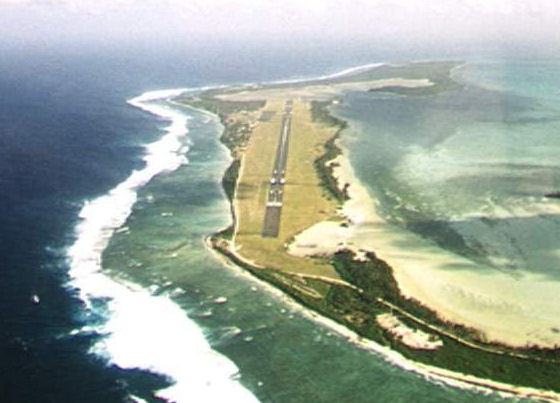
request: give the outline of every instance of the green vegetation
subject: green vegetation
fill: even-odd
[[[218,237],[222,238],[229,241],[232,240],[234,232],[234,225],[229,225],[229,226],[216,233],[215,236]]]
[[[343,251],[335,254],[332,259],[332,263],[337,271],[341,276],[341,278],[358,287],[362,290],[362,295],[370,301],[374,302],[379,298],[395,303],[395,296],[398,296],[400,292],[397,283],[393,277],[391,268],[383,260],[377,259],[374,253],[370,252],[366,253],[366,259],[364,262],[355,260],[353,252]]]
[[[459,63],[451,62],[423,62],[421,63],[413,63],[400,66],[382,66],[377,69],[379,74],[386,74],[390,72],[395,77],[411,79],[418,79],[427,78],[434,84],[431,86],[410,88],[398,86],[389,86],[381,88],[370,89],[370,92],[382,92],[410,96],[425,96],[434,95],[443,92],[458,90],[464,87],[450,77],[450,70]]]
[[[329,262],[312,259],[303,259],[286,252],[286,243],[299,233],[313,225],[336,216],[336,203],[326,197],[313,166],[311,162],[323,154],[323,146],[335,133],[335,129],[318,125],[313,123],[308,105],[298,100],[293,101],[291,131],[283,191],[282,217],[277,237],[263,237],[262,233],[268,196],[270,176],[273,169],[282,123],[282,118],[285,101],[270,101],[262,112],[271,111],[275,112],[274,117],[266,122],[260,122],[251,134],[251,138],[243,152],[243,165],[235,197],[236,223],[235,245],[244,258],[254,262],[259,266],[265,265],[278,270],[304,274],[311,274],[339,278]]]
[[[329,113],[328,108],[332,103],[331,101],[311,101],[311,113],[312,121],[324,124],[327,126],[331,126],[338,127],[342,129],[346,128],[347,124],[346,122],[337,118],[333,116]]]
[[[452,68],[458,66],[463,62],[455,61],[434,61],[432,62],[417,62],[397,64],[385,64],[375,67],[368,68],[344,75],[325,79],[316,79],[294,83],[273,84],[254,88],[254,90],[265,88],[294,88],[315,85],[331,85],[345,83],[352,83],[394,78],[413,79],[428,79],[436,84],[436,86],[443,90],[444,88],[453,89],[459,89],[462,87],[450,78],[450,72]]]
[[[240,159],[236,158],[232,162],[228,167],[225,172],[222,179],[222,185],[228,199],[230,203],[232,216],[235,217],[235,213],[232,203],[234,198],[237,181],[238,180],[239,170],[241,163]],[[221,231],[217,234],[225,239],[232,240],[234,233],[234,227],[235,226],[231,225]]]
[[[223,176],[222,181],[222,185],[229,201],[232,202],[235,194],[235,190],[240,168],[241,162],[240,158],[235,158],[226,170]]]
[[[537,356],[521,358],[513,355],[521,352],[518,350],[508,349],[503,346],[483,344],[474,341],[475,332],[469,329],[443,322],[431,311],[424,307],[416,301],[404,298],[401,294],[392,274],[392,269],[384,262],[371,253],[366,254],[366,261],[355,260],[352,252],[344,251],[336,254],[333,258],[333,263],[341,277],[362,289],[361,293],[347,289],[343,291],[334,289],[329,296],[329,303],[339,312],[351,313],[355,316],[366,318],[372,317],[385,309],[390,312],[386,305],[380,304],[379,299],[391,302],[419,320],[411,320],[409,316],[400,315],[398,311],[393,311],[407,326],[434,334],[434,326],[443,330],[435,333],[443,340],[444,346],[434,351],[411,349],[385,333],[382,338],[376,324],[369,320],[360,322],[346,320],[346,325],[351,326],[361,335],[379,342],[388,341],[391,347],[410,359],[447,369],[517,385],[523,385],[560,391],[560,382],[556,374],[560,366],[550,355],[547,362],[540,361]],[[476,347],[471,346],[448,336],[447,332],[473,343]],[[531,355],[529,351],[521,351],[526,355]],[[431,326],[423,325],[423,320]]]
[[[323,280],[290,273],[279,268],[270,257],[277,255],[285,266],[296,265],[295,257],[286,255],[282,244],[264,259],[254,259],[258,263],[265,262],[266,268],[260,268],[249,263],[233,252],[231,240],[235,229],[231,226],[208,238],[212,247],[236,265],[245,269],[257,277],[274,285],[298,302],[347,327],[361,336],[392,348],[411,360],[462,373],[515,385],[532,387],[560,392],[560,379],[557,375],[560,368],[560,350],[531,347],[516,349],[497,344],[485,343],[478,331],[441,320],[436,313],[415,300],[404,297],[401,293],[390,266],[373,253],[366,253],[364,259],[357,260],[353,252],[343,251],[337,253],[327,262],[333,270],[347,285],[335,282],[336,275]],[[400,87],[389,87],[382,90],[404,95],[428,95],[460,88],[449,76],[449,70],[458,63],[429,62],[408,64],[399,66],[384,66],[352,75],[328,80],[320,80],[321,84],[397,77],[414,79],[427,78],[436,84],[431,87],[404,89]],[[229,108],[231,114],[242,114],[249,108],[263,108],[264,103],[220,101],[214,105],[215,98],[198,97],[196,101],[188,101],[189,105],[219,113],[225,128],[222,140],[234,153],[234,161],[224,174],[223,185],[229,200],[233,200],[241,162],[234,151],[248,144],[244,128],[238,121],[228,120],[231,116],[223,112]],[[340,189],[333,175],[332,161],[341,151],[335,141],[347,124],[329,114],[328,108],[330,102],[311,102],[311,120],[328,128],[336,128],[320,143],[325,145],[319,158],[320,148],[313,157],[315,171],[320,180],[320,186],[340,204],[347,199],[346,191]],[[443,346],[435,350],[412,349],[377,324],[376,316],[389,312],[410,328],[437,335],[443,342]],[[276,135],[278,125],[272,118],[260,123],[264,126],[254,132],[255,138],[268,138],[267,130]],[[313,134],[314,127],[305,125],[294,129]],[[267,182],[268,170],[262,180],[253,182],[255,186]],[[293,194],[302,193],[299,188],[294,188]],[[258,147],[261,157],[262,161],[263,145]],[[257,236],[260,227],[256,225]]]
[[[361,336],[392,348],[411,360],[462,373],[515,385],[525,386],[548,390],[560,391],[560,380],[557,375],[560,365],[548,355],[549,361],[543,361],[536,355],[532,358],[523,358],[507,354],[518,352],[501,346],[485,345],[496,348],[494,352],[483,348],[473,347],[448,336],[446,332],[435,332],[433,328],[407,317],[379,302],[378,298],[399,302],[406,301],[409,306],[418,302],[406,300],[401,296],[389,265],[372,254],[367,254],[365,261],[357,260],[352,252],[344,251],[337,253],[333,258],[333,263],[342,278],[356,285],[355,282],[367,286],[362,291],[347,286],[325,283],[318,280],[304,280],[307,286],[319,290],[325,297],[321,299],[313,298],[292,286],[303,281],[287,273],[271,269],[257,269],[236,258],[229,250],[220,248],[218,238],[214,238],[214,247],[229,258],[236,264],[246,269],[259,278],[273,284],[297,301],[327,317],[351,329]],[[436,350],[422,350],[408,347],[378,325],[375,320],[376,316],[383,313],[392,313],[408,326],[429,333],[436,333],[444,343],[442,347]],[[540,355],[546,355],[546,351],[537,349]],[[526,349],[522,353],[531,353],[531,349]],[[420,306],[420,310],[427,309]]]
[[[249,121],[245,116],[250,112],[255,112],[262,108],[266,105],[266,101],[235,101],[223,100],[216,98],[214,92],[206,92],[195,96],[175,99],[177,102],[199,109],[205,110],[217,115],[224,126],[224,130],[220,139],[224,145],[230,149],[235,158],[236,148],[246,146],[253,128]],[[229,117],[236,114],[239,115],[237,119],[229,119]]]
[[[476,344],[478,333],[471,329],[454,324],[447,323],[440,320],[434,311],[428,309],[415,300],[406,298],[401,294],[391,268],[386,262],[380,259],[372,252],[366,252],[365,261],[355,260],[353,252],[343,251],[335,254],[332,259],[333,265],[342,278],[362,290],[362,297],[372,304],[379,304],[388,307],[384,302],[391,304],[416,318],[415,326],[422,322],[433,324],[443,331],[450,331],[454,334]]]
[[[238,101],[222,100],[213,96],[209,91],[192,97],[177,98],[176,101],[180,103],[186,104],[195,108],[209,111],[223,118],[232,113],[254,111],[258,110],[264,107],[266,101]]]
[[[340,204],[349,199],[345,188],[341,189],[336,179],[333,174],[333,165],[328,163],[341,154],[340,148],[336,145],[336,141],[339,137],[341,132],[347,127],[347,123],[333,116],[328,112],[328,106],[332,103],[328,101],[311,101],[311,111],[312,121],[321,123],[331,127],[339,127],[334,136],[327,141],[324,146],[324,154],[314,160],[314,166],[320,181],[321,186],[325,189],[328,194]]]
[[[430,86],[418,87],[387,86],[380,88],[375,88],[368,90],[371,92],[376,92],[391,93],[399,95],[414,96],[424,96],[435,95],[444,92],[460,89],[461,85],[450,79],[446,80],[434,81],[434,84]]]
[[[412,93],[416,94],[414,90],[425,91],[428,93],[435,90],[439,92],[446,90],[454,90],[462,88],[462,86],[450,78],[450,70],[461,63],[455,62],[419,62],[417,63],[411,63],[400,65],[384,65],[371,71],[371,79],[379,79],[395,77],[407,79],[427,79],[435,84],[430,87],[406,88],[394,86],[395,89],[400,88],[404,90],[412,90]]]

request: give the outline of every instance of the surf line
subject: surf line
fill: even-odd
[[[104,335],[89,351],[106,360],[107,364],[126,369],[142,369],[165,376],[171,381],[172,385],[156,392],[157,396],[173,402],[190,401],[196,396],[208,401],[257,402],[256,398],[234,378],[240,372],[232,361],[211,348],[202,331],[169,296],[162,295],[156,296],[136,285],[114,280],[102,273],[101,257],[114,232],[125,223],[137,199],[137,191],[160,173],[174,171],[187,162],[185,155],[187,149],[181,140],[188,134],[188,116],[170,107],[166,101],[190,89],[177,89],[148,92],[126,102],[131,105],[170,122],[161,138],[146,146],[145,166],[141,169],[133,171],[130,176],[107,193],[90,201],[86,201],[79,214],[80,221],[75,228],[76,241],[67,249],[70,280],[67,287],[77,290],[88,311],[94,311],[106,320],[96,327],[86,326],[71,333],[96,332]],[[102,311],[91,303],[97,299],[107,300],[106,307]]]
[[[143,169],[133,171],[128,178],[105,194],[85,203],[79,214],[80,221],[75,228],[76,241],[67,249],[70,280],[67,287],[77,290],[88,311],[95,309],[91,301],[97,299],[107,299],[107,312],[96,312],[107,320],[97,327],[86,326],[71,333],[96,331],[106,336],[94,345],[90,352],[106,359],[108,364],[126,368],[140,368],[167,376],[175,382],[172,386],[157,392],[157,396],[173,401],[192,401],[193,396],[204,396],[217,401],[248,402],[256,401],[255,397],[234,378],[238,371],[234,364],[224,356],[211,349],[200,328],[186,316],[185,312],[167,296],[152,296],[149,291],[135,285],[115,281],[101,272],[101,257],[114,232],[125,223],[137,199],[137,191],[158,174],[175,170],[187,162],[185,154],[188,150],[180,141],[188,132],[188,117],[176,109],[171,108],[172,99],[180,94],[230,86],[230,85],[151,91],[126,101],[132,106],[171,122],[165,134],[158,140],[146,146],[145,165]],[[371,64],[351,68],[332,74],[316,77],[320,80],[354,73],[364,69],[377,67],[383,64]],[[307,81],[310,78],[291,81]]]

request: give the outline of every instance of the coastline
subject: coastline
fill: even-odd
[[[219,399],[226,396],[245,401],[258,401],[235,377],[238,369],[230,359],[212,349],[203,332],[192,319],[188,318],[181,307],[167,295],[158,293],[125,276],[120,276],[108,266],[104,256],[114,236],[129,233],[128,220],[138,199],[138,192],[155,177],[164,172],[173,172],[188,163],[185,157],[189,149],[185,140],[189,132],[188,116],[162,103],[190,89],[173,89],[146,92],[127,101],[130,106],[161,119],[164,123],[162,136],[145,146],[144,167],[131,173],[120,183],[105,193],[93,199],[85,201],[79,213],[80,220],[75,227],[75,240],[66,252],[70,267],[67,287],[77,292],[88,314],[98,318],[94,323],[85,322],[82,326],[71,331],[70,336],[89,337],[93,334],[99,334],[86,351],[108,366],[118,367],[124,370],[149,372],[165,380],[158,388],[154,387],[152,398],[178,401],[197,390]],[[203,375],[196,380],[191,376],[194,366]],[[221,386],[212,390],[207,387],[209,380]],[[106,301],[106,305],[97,303],[101,300]],[[174,291],[183,292],[180,287]],[[129,399],[136,400],[133,394]],[[190,361],[180,358],[189,357]]]
[[[314,320],[335,330],[356,344],[381,354],[388,360],[402,368],[416,372],[431,379],[443,382],[456,387],[473,388],[479,391],[505,393],[510,397],[516,396],[551,401],[560,401],[560,394],[543,389],[521,386],[492,380],[430,365],[406,357],[392,347],[385,346],[364,336],[363,331],[357,331],[339,318],[333,318],[333,314],[296,289],[297,281],[286,273],[282,273],[254,265],[235,252],[229,241],[221,239],[220,235],[231,230],[231,226],[206,238],[205,245],[228,264],[259,279],[289,302],[298,306],[306,315],[310,315]],[[313,226],[315,232],[311,231],[311,239],[316,239],[316,234],[322,234],[321,240],[315,243],[312,253],[302,253],[301,256],[318,254],[331,255],[342,249],[351,251],[359,257],[367,249],[356,243],[356,234],[363,235],[356,230],[365,224],[380,224],[382,219],[375,210],[372,198],[365,186],[356,178],[347,155],[347,150],[341,150],[342,154],[325,162],[324,171],[340,184],[338,190],[347,193],[348,198],[340,209],[341,215],[349,220],[349,226],[341,226],[339,221],[324,221]],[[397,269],[392,271],[400,287],[406,290],[414,287],[414,279],[403,276],[403,272]],[[233,220],[233,228],[237,225],[234,208],[232,208]],[[340,245],[341,236],[347,240],[346,244]],[[384,256],[380,253],[380,259],[375,259],[384,263]],[[514,356],[510,351],[498,353]],[[244,101],[253,100],[247,97]],[[339,143],[334,147],[341,148]],[[305,245],[310,244],[304,240]],[[405,292],[403,298],[408,296]],[[535,358],[526,356],[523,358]]]
[[[350,197],[341,208],[341,215],[347,219],[348,225],[342,228],[333,222],[324,222],[298,235],[289,252],[302,257],[314,254],[332,254],[344,247],[358,253],[372,251],[391,266],[403,296],[421,301],[423,305],[435,311],[443,321],[462,324],[467,327],[481,329],[484,335],[484,341],[507,345],[513,348],[525,348],[532,344],[526,340],[526,334],[540,329],[555,327],[554,323],[541,318],[537,319],[520,305],[515,303],[515,295],[521,293],[519,281],[501,272],[480,273],[472,262],[451,252],[443,251],[414,234],[404,234],[404,231],[386,222],[376,210],[377,200],[356,175],[347,156],[349,151],[339,143],[342,153],[332,163],[334,176]],[[462,272],[458,277],[454,271],[445,271],[443,267],[461,267],[470,272],[467,276]],[[553,340],[547,341],[544,337],[539,345],[543,348],[554,348],[557,342]],[[470,307],[476,302],[475,298],[486,303],[485,309],[474,310]],[[315,239],[316,249],[297,248],[297,244],[307,245],[311,239]],[[525,284],[541,282],[537,276],[526,274]],[[493,296],[493,290],[507,288],[498,296]],[[401,245],[413,245],[404,253]],[[519,323],[517,328],[511,330],[511,323]],[[552,300],[548,297],[543,303],[543,311],[545,302]],[[425,276],[418,276],[417,272],[422,272]]]
[[[208,235],[204,241],[205,247],[214,257],[239,275],[244,277],[258,284],[260,288],[295,310],[303,316],[317,324],[333,331],[357,347],[380,356],[386,361],[406,371],[413,372],[432,382],[441,382],[449,386],[461,389],[475,391],[488,394],[495,393],[504,398],[520,398],[535,399],[546,402],[560,402],[560,393],[503,383],[481,378],[428,365],[408,359],[397,351],[362,336],[351,329],[309,307],[304,303],[294,297],[271,281],[264,279],[259,274],[260,269],[251,270],[248,266],[237,263],[213,244],[212,239],[213,235]]]

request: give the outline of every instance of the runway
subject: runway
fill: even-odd
[[[283,201],[286,170],[287,166],[287,160],[292,117],[292,100],[286,102],[277,150],[274,164],[269,185],[267,204],[265,212],[265,216],[262,234],[263,237],[277,237],[280,229],[281,213]]]

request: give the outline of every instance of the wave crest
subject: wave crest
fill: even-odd
[[[105,358],[108,363],[126,369],[138,368],[148,370],[168,377],[176,383],[156,394],[160,397],[172,401],[192,401],[194,396],[198,400],[247,402],[256,401],[255,397],[234,379],[239,370],[230,360],[213,350],[205,339],[202,331],[169,296],[154,296],[148,291],[130,284],[115,281],[102,273],[101,260],[102,254],[114,232],[125,223],[137,199],[137,191],[160,173],[174,171],[186,162],[185,155],[188,149],[182,140],[188,133],[188,117],[164,102],[170,98],[178,95],[187,89],[148,92],[127,102],[133,106],[160,117],[170,122],[161,138],[146,146],[145,165],[143,169],[133,171],[128,178],[104,195],[85,203],[79,214],[81,220],[76,227],[76,240],[67,252],[70,268],[70,286],[76,289],[89,310],[95,309],[92,304],[93,299],[107,299],[106,311],[101,313],[107,320],[95,330],[105,336],[91,348],[90,352]],[[85,326],[80,332],[91,332],[91,326]]]

